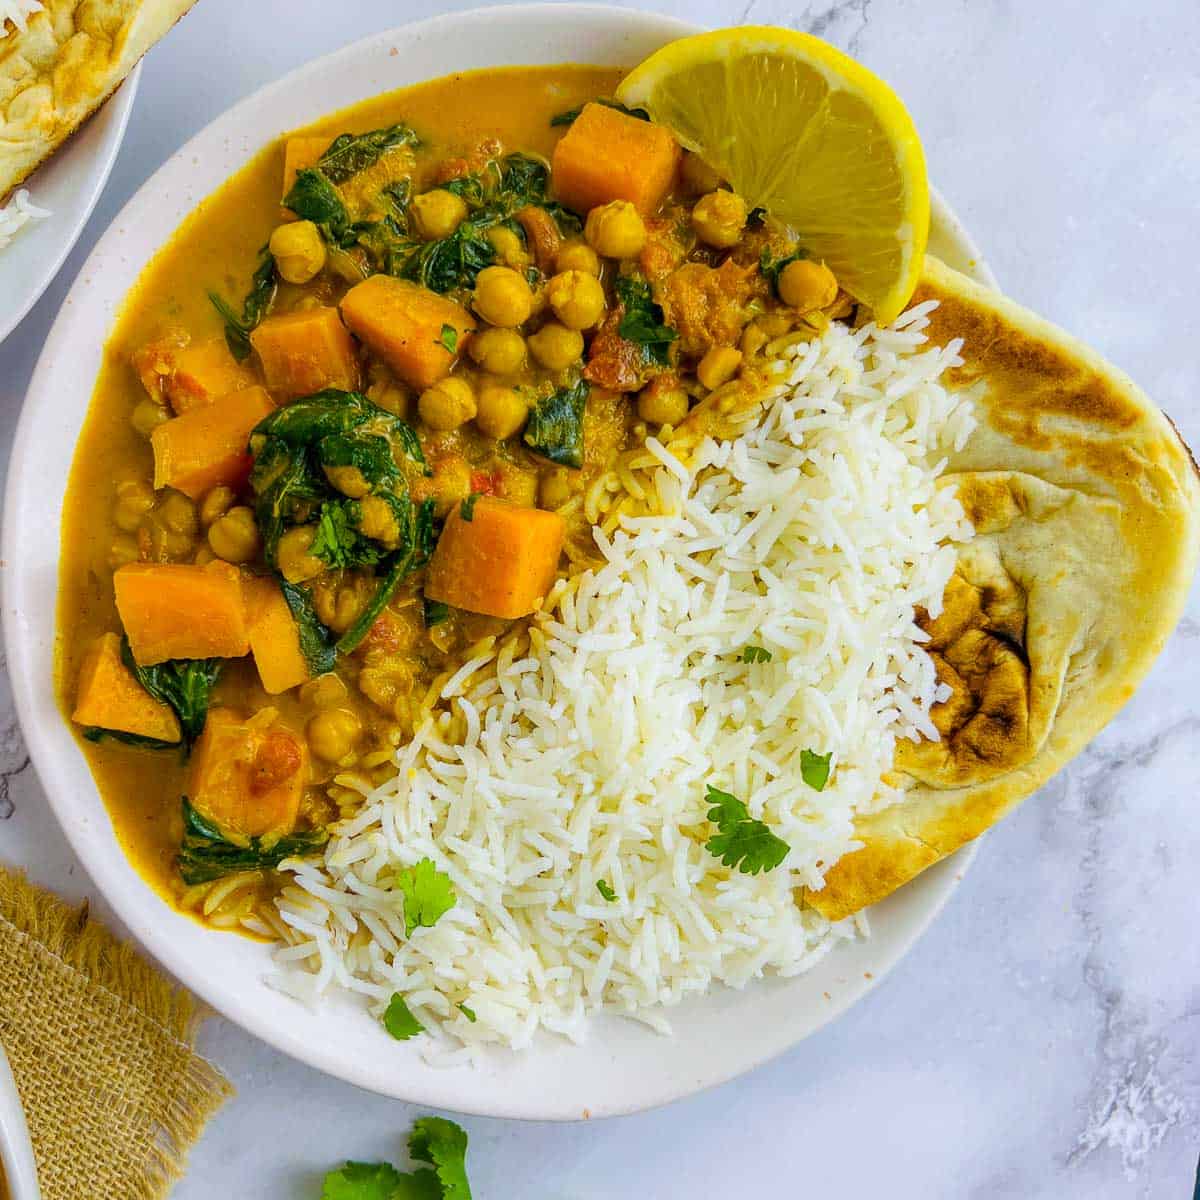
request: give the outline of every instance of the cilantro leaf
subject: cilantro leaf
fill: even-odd
[[[323,1183],[322,1200],[393,1200],[403,1177],[394,1167],[386,1163],[347,1162],[343,1167],[326,1175]]]
[[[464,1003],[461,1003],[457,1006],[469,1023],[475,1023],[477,1019],[475,1012]]]
[[[416,1121],[409,1142],[409,1153],[414,1160],[431,1164],[442,1186],[444,1200],[471,1200],[471,1192],[467,1178],[465,1161],[468,1143],[467,1132],[453,1122],[443,1118],[427,1117]]]
[[[394,993],[383,1016],[382,1021],[388,1033],[397,1040],[406,1041],[420,1033],[426,1029],[409,1009],[401,993]]]
[[[731,794],[708,785],[705,799],[711,806],[708,819],[716,824],[719,832],[705,843],[706,849],[721,860],[724,865],[737,868],[741,873],[752,874],[771,870],[780,865],[790,850],[790,846],[771,831],[764,822],[750,817],[746,805]]]
[[[832,751],[822,755],[806,748],[801,751],[801,773],[803,781],[810,787],[819,792],[823,790],[827,783],[831,772]]]
[[[317,531],[310,549],[311,554],[333,568],[344,568],[376,565],[384,556],[384,552],[379,545],[360,533],[358,526],[361,520],[361,506],[354,500],[323,502],[317,522]]]
[[[449,324],[443,324],[441,328],[438,344],[442,345],[449,353],[453,355],[457,352],[457,340],[458,336],[456,328]]]
[[[617,901],[617,895],[615,891],[612,887],[606,880],[601,879],[596,881],[596,887],[600,894],[606,901],[611,903]]]
[[[457,898],[448,875],[439,870],[430,858],[423,858],[413,866],[401,870],[396,877],[396,885],[404,897],[405,933],[410,938],[417,927],[432,927],[448,911],[456,905]]]
[[[653,299],[650,284],[639,276],[626,276],[617,279],[615,286],[618,297],[624,306],[624,314],[618,326],[618,333],[622,338],[640,345],[644,364],[668,367],[670,346],[677,338],[677,331],[663,323],[663,310]]]
[[[760,254],[760,272],[770,283],[774,293],[778,295],[778,283],[780,275],[785,268],[793,262],[802,260],[808,257],[805,251],[798,249],[788,255],[777,257],[765,246]]]
[[[741,656],[744,663],[758,663],[771,661],[773,656],[771,652],[762,647],[747,645],[744,649]]]

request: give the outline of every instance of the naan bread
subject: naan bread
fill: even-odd
[[[43,0],[44,11],[32,14],[23,33],[9,26],[7,37],[0,38],[0,202],[90,116],[116,88],[143,56],[191,6],[195,0]]]
[[[906,791],[902,801],[857,823],[856,835],[865,845],[831,867],[823,890],[807,892],[804,901],[836,920],[879,900],[998,821],[1082,749],[1133,694],[1181,616],[1200,551],[1200,485],[1196,464],[1167,417],[1125,376],[1077,341],[1033,314],[930,258],[914,301],[939,300],[927,334],[937,344],[962,336],[964,365],[944,377],[949,386],[987,385],[977,409],[981,424],[962,453],[952,456],[944,485],[955,487],[977,533],[964,547],[937,619],[919,613],[940,678],[954,689],[950,699],[933,710],[941,741],[899,744],[893,782]]]

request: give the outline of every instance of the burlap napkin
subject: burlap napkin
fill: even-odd
[[[233,1092],[225,1077],[192,1050],[200,1012],[197,1001],[166,979],[132,949],[89,918],[87,904],[74,910],[20,876],[0,869],[0,1036],[12,1065],[28,1119],[45,1200],[151,1200],[165,1196],[183,1171],[187,1153],[214,1112]]]

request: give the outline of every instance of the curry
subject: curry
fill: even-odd
[[[788,232],[748,205],[664,128],[610,100],[621,74],[607,69],[562,67],[467,73],[380,97],[281,140],[203,202],[144,272],[113,332],[69,481],[63,530],[58,687],[125,849],[140,872],[166,896],[214,916],[213,889],[236,877],[269,894],[280,861],[319,850],[332,823],[353,813],[362,793],[338,780],[382,777],[435,694],[479,640],[529,618],[556,583],[593,555],[590,494],[618,457],[653,433],[706,422],[757,393],[763,348],[790,329],[850,316],[855,306],[825,266],[805,259]]]

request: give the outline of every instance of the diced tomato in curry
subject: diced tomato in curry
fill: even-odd
[[[847,296],[818,313],[784,278],[797,249],[785,231],[731,203],[695,207],[715,177],[663,128],[608,103],[619,74],[589,67],[470,73],[387,96],[286,139],[225,185],[148,268],[119,323],[73,468],[64,527],[61,690],[121,835],[142,870],[176,895],[181,797],[205,824],[201,844],[225,838],[244,862],[263,852],[262,888],[274,887],[270,847],[281,838],[333,823],[358,794],[336,782],[347,771],[372,784],[412,728],[432,683],[457,668],[474,642],[528,620],[591,537],[585,498],[622,453],[680,426],[699,434],[723,397],[753,396],[763,346],[795,325],[850,313]]]

